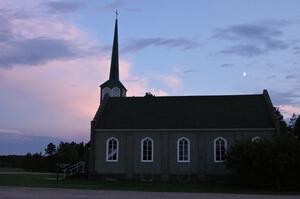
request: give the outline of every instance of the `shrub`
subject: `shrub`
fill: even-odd
[[[227,159],[226,163],[228,168],[234,170],[243,184],[249,185],[262,188],[271,188],[278,189],[298,186],[300,182],[300,141],[289,135],[282,136],[267,140],[262,140],[258,142],[244,141],[237,143],[230,148],[227,154]]]

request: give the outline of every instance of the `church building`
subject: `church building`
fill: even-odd
[[[266,89],[261,94],[237,95],[195,96],[166,96],[160,97],[149,95],[142,97],[126,97],[127,90],[120,80],[119,75],[118,34],[118,22],[116,18],[109,79],[100,86],[100,105],[91,123],[91,146],[89,156],[89,176],[106,179],[118,179],[152,181],[152,180],[167,181],[205,180],[212,176],[222,176],[230,174],[224,163],[226,152],[235,141],[248,139],[255,141],[264,138],[268,138],[279,132],[279,124],[270,98]]]

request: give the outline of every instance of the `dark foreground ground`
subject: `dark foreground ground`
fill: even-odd
[[[58,188],[43,188],[21,187],[14,187],[0,186],[0,198],[3,199],[53,199],[79,199],[77,198],[84,199],[130,199],[134,198],[141,199],[162,199],[160,198],[169,199],[197,199],[201,198],[208,199],[267,199],[271,198],[278,199],[299,199],[299,195],[265,195],[249,194],[251,195],[243,194],[233,194],[211,193],[181,193],[159,192],[150,192],[128,191],[115,191],[93,190],[64,189]]]
[[[191,192],[214,193],[228,193],[251,194],[290,194],[294,195],[299,194],[300,196],[300,192],[273,191],[271,190],[256,190],[238,186],[234,186],[223,183],[169,183],[155,182],[151,183],[143,182],[110,181],[98,180],[71,179],[62,180],[60,176],[58,182],[55,174],[47,173],[18,172],[5,172],[5,174],[0,172],[0,186],[8,186],[33,187],[56,188],[78,189],[99,190],[131,191],[158,192]]]

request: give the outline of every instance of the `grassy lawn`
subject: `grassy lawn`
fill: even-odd
[[[20,168],[12,168],[4,167],[0,167],[0,172],[25,172],[25,170]]]
[[[81,189],[116,190],[146,191],[171,192],[237,192],[237,189],[233,189],[220,184],[198,183],[157,183],[128,182],[120,181],[112,182],[96,180],[85,180],[71,179],[59,181],[55,181],[56,174],[50,175],[51,174],[46,175],[44,174],[40,175],[36,174],[0,174],[0,186],[20,186],[41,187],[70,188]]]
[[[231,185],[216,183],[161,183],[157,182],[153,183],[131,182],[126,182],[120,181],[112,182],[96,180],[83,180],[73,179],[58,181],[55,180],[56,175],[44,174],[0,174],[0,186],[17,186],[40,187],[63,188],[83,189],[104,190],[116,190],[139,191],[146,191],[169,192],[199,192],[222,193],[248,193],[252,194],[256,193],[261,194],[284,194],[285,192],[262,191],[258,190],[251,190],[239,187],[235,187]],[[299,192],[288,192],[294,194],[299,194]]]

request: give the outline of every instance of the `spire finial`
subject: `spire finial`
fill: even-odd
[[[112,51],[111,63],[110,74],[110,79],[115,80],[119,80],[119,64],[118,47],[118,22],[117,18],[116,18],[115,23],[114,37]],[[116,10],[116,17],[117,17],[118,13]]]
[[[116,16],[116,21],[118,19],[118,15],[119,15],[117,8],[115,12]]]

